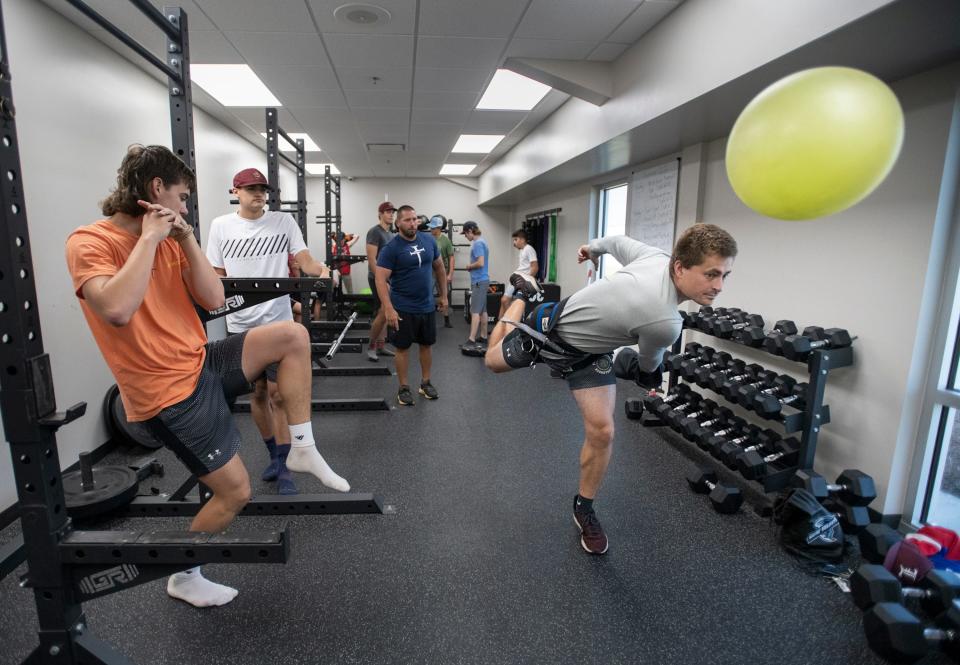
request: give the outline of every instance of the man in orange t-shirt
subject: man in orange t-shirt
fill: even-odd
[[[193,303],[211,311],[225,304],[223,284],[205,257],[183,216],[187,213],[185,203],[195,185],[195,174],[165,147],[133,145],[119,168],[116,189],[100,204],[106,218],[78,229],[67,239],[67,260],[77,295],[93,336],[118,384],[129,421],[142,421],[214,494],[193,519],[190,531],[222,532],[250,499],[249,474],[237,454],[241,438],[226,403],[225,393],[234,395],[249,391],[249,382],[262,374],[268,363],[279,362],[278,381],[294,444],[286,465],[290,470],[310,472],[335,489],[347,491],[350,485],[331,470],[315,447],[310,419],[310,398],[312,378],[309,337],[305,328],[291,321],[273,323],[209,344]],[[206,580],[197,568],[170,576],[167,594],[198,607],[222,605],[236,597],[237,590]]]

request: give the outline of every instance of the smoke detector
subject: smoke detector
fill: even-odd
[[[337,7],[334,11],[334,17],[340,22],[355,27],[368,27],[386,25],[391,21],[391,15],[389,11],[382,7],[376,5],[361,3],[349,3]]]

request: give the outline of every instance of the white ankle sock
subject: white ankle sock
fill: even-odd
[[[349,483],[331,469],[317,449],[313,439],[311,422],[307,422],[299,425],[290,425],[291,439],[291,449],[287,459],[287,467],[290,471],[311,473],[321,480],[323,484],[332,489],[343,492],[349,491],[350,487]]]
[[[168,580],[167,592],[170,596],[184,601],[196,607],[222,606],[233,600],[239,594],[236,589],[210,581],[203,577],[198,566],[189,570],[173,574]]]

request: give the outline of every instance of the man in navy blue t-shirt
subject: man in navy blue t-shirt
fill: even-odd
[[[439,396],[430,381],[432,360],[431,347],[436,341],[435,305],[431,276],[431,269],[438,283],[445,283],[445,272],[436,241],[429,233],[418,232],[419,219],[413,207],[405,205],[398,209],[397,225],[398,234],[380,250],[377,258],[376,275],[376,287],[384,310],[388,332],[388,339],[396,349],[395,365],[399,382],[398,402],[402,405],[414,405],[414,399],[407,380],[409,361],[408,351],[413,342],[418,344],[422,378],[419,393],[431,401]],[[445,315],[448,307],[446,292],[440,295],[440,311]]]

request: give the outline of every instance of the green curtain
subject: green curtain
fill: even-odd
[[[557,213],[553,212],[550,217],[550,249],[548,263],[548,282],[555,283],[557,279],[556,259],[557,249]]]

